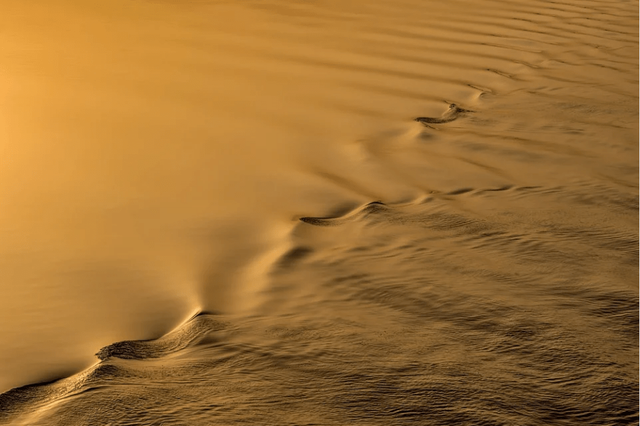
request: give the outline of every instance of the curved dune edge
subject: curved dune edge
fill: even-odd
[[[160,358],[185,348],[196,344],[202,340],[208,334],[212,332],[221,330],[225,328],[225,324],[215,318],[215,314],[204,312],[198,312],[180,326],[160,338],[151,340],[134,340],[117,342],[102,348],[95,354],[100,360],[105,361],[111,358],[132,359]]]
[[[452,122],[474,111],[467,109],[462,108],[454,103],[449,105],[449,109],[439,117],[419,117],[415,118],[415,121],[419,122],[427,127],[433,128],[432,124],[443,124],[447,123]]]
[[[529,193],[538,194],[555,193],[564,188],[548,188],[541,186],[519,186],[507,184],[501,186],[485,188],[480,188],[464,187],[453,190],[447,192],[435,191],[420,196],[410,201],[397,203],[387,203],[378,200],[369,202],[359,206],[341,215],[320,217],[308,216],[300,217],[298,221],[311,225],[320,227],[339,226],[349,221],[358,220],[362,220],[372,215],[379,215],[394,209],[425,204],[437,199],[444,200],[452,200],[459,196],[484,196],[492,193],[507,192],[511,192],[517,194],[525,194]],[[637,200],[631,199],[623,204],[628,207],[633,205]]]
[[[513,384],[500,388],[488,381],[482,382],[480,375],[463,375],[475,372],[475,369],[453,370],[433,379],[433,370],[427,370],[427,374],[419,378],[425,379],[405,394],[399,392],[400,385],[410,384],[415,371],[410,363],[392,365],[398,371],[406,374],[404,383],[395,382],[392,376],[381,376],[378,382],[370,379],[377,378],[366,369],[337,370],[335,382],[324,382],[328,387],[319,386],[308,376],[290,388],[309,383],[311,387],[307,395],[324,394],[328,389],[336,392],[336,399],[343,400],[342,405],[351,410],[345,412],[354,415],[343,422],[354,421],[356,413],[395,415],[386,418],[390,423],[431,418],[438,422],[438,411],[457,416],[458,422],[473,421],[464,416],[470,412],[470,405],[451,410],[452,402],[469,403],[473,398],[483,402],[495,397],[500,404],[476,406],[478,424],[484,414],[484,422],[492,422],[490,416],[500,412],[499,409],[510,405],[520,410],[510,414],[531,419],[533,415],[546,414],[556,416],[556,420],[594,423],[605,420],[628,425],[637,422],[637,407],[628,407],[624,401],[637,389],[637,379],[627,379],[617,353],[615,357],[611,355],[613,352],[602,343],[602,358],[593,356],[586,344],[596,340],[586,339],[584,348],[579,340],[559,343],[568,333],[559,332],[579,330],[577,326],[572,329],[570,323],[568,327],[555,327],[561,321],[547,323],[545,318],[531,316],[535,320],[527,322],[528,310],[519,316],[510,316],[516,308],[491,310],[491,305],[480,305],[476,311],[471,304],[453,308],[455,299],[430,299],[431,293],[410,292],[398,284],[397,275],[384,275],[375,281],[363,273],[359,277],[354,269],[346,268],[340,277],[340,270],[332,266],[331,271],[336,271],[336,277],[326,277],[327,288],[334,288],[336,298],[342,298],[341,301],[360,301],[359,307],[383,307],[399,315],[413,316],[418,322],[428,318],[427,311],[439,312],[441,315],[433,315],[432,319],[453,318],[451,328],[442,332],[443,337],[455,337],[462,342],[462,336],[480,339],[482,333],[499,337],[489,342],[482,349],[496,358],[496,363],[491,371],[504,375],[498,379],[505,384]],[[315,227],[357,226],[359,221],[381,223],[384,221],[411,225],[424,223],[427,229],[442,232],[444,236],[440,241],[455,244],[456,253],[484,253],[488,264],[480,267],[469,265],[473,259],[460,264],[443,256],[430,258],[435,264],[438,259],[443,264],[451,260],[450,273],[455,267],[476,277],[502,281],[517,278],[523,289],[514,294],[540,296],[536,293],[525,293],[528,287],[534,287],[533,280],[540,277],[569,279],[572,272],[580,277],[578,255],[575,252],[568,256],[556,248],[562,243],[568,246],[575,243],[575,247],[585,253],[584,259],[590,259],[588,251],[606,250],[606,252],[619,257],[622,261],[637,260],[637,228],[625,233],[622,225],[610,226],[604,221],[601,227],[572,226],[551,216],[536,216],[546,218],[546,222],[535,222],[547,226],[538,234],[526,233],[533,228],[517,228],[496,220],[486,220],[473,214],[459,211],[450,211],[438,201],[475,201],[487,197],[523,198],[534,195],[536,198],[531,197],[532,212],[526,219],[534,218],[535,209],[547,207],[546,201],[552,200],[552,206],[572,206],[577,211],[585,208],[584,218],[591,212],[599,212],[606,206],[622,216],[637,215],[637,185],[634,190],[617,192],[606,185],[597,185],[597,179],[556,183],[525,174],[535,167],[523,166],[522,174],[514,174],[514,178],[498,179],[493,187],[484,181],[481,183],[469,179],[453,186],[456,189],[430,192],[424,188],[418,188],[424,195],[403,203],[386,203],[382,201],[363,203],[343,214],[297,217],[301,229],[309,224]],[[533,9],[544,12],[532,20],[505,20],[503,15],[496,23],[493,16],[478,15],[485,25],[478,29],[470,25],[468,39],[460,40],[452,36],[452,28],[442,28],[442,51],[447,52],[451,47],[466,46],[472,40],[472,46],[478,49],[478,54],[469,58],[478,60],[479,65],[470,69],[487,67],[475,77],[459,81],[451,77],[433,76],[399,66],[397,70],[387,66],[376,68],[374,66],[354,65],[333,60],[324,60],[320,53],[317,59],[305,58],[297,62],[293,54],[288,60],[302,66],[315,66],[328,72],[337,68],[355,73],[358,76],[383,76],[386,80],[405,79],[443,84],[459,83],[482,92],[474,100],[485,94],[503,96],[512,90],[523,90],[529,86],[522,84],[517,89],[512,82],[523,82],[528,79],[513,66],[516,63],[527,67],[529,72],[544,70],[556,60],[568,59],[576,62],[587,63],[578,51],[568,56],[561,49],[569,49],[571,37],[599,34],[602,28],[593,26],[593,22],[579,21],[561,16],[570,11],[563,11],[561,3]],[[170,361],[173,354],[177,359],[181,352],[206,342],[207,336],[228,327],[212,312],[197,312],[177,327],[155,340],[127,340],[113,343],[100,349],[96,355],[99,359],[96,364],[76,374],[45,383],[21,386],[0,394],[0,424],[39,424],[39,416],[56,416],[55,407],[78,396],[97,395],[99,392],[91,393],[103,386],[105,381],[118,383],[119,378],[128,375],[139,379],[133,366],[147,367],[153,360]],[[415,117],[413,125],[416,128],[426,127],[424,137],[436,134],[428,129],[437,131],[447,137],[450,129],[460,142],[460,133],[468,129],[455,129],[456,125],[446,126],[459,119],[466,125],[471,120],[487,120],[485,132],[474,133],[469,131],[469,138],[477,148],[487,147],[483,142],[495,142],[496,164],[506,154],[519,158],[527,157],[541,162],[569,157],[556,156],[557,152],[568,156],[585,157],[589,154],[606,153],[605,149],[590,146],[586,141],[576,139],[576,144],[559,145],[537,133],[526,132],[536,126],[528,127],[504,114],[495,116],[495,111],[480,117],[481,114],[468,115],[476,112],[451,104],[441,116]],[[555,298],[568,304],[576,304],[576,309],[590,310],[590,316],[607,323],[620,336],[619,341],[637,343],[637,292],[600,293],[594,291],[586,296],[583,288],[571,293],[564,287],[553,288],[547,298]],[[561,71],[549,70],[548,74],[531,79],[547,90],[540,90],[549,100],[564,101],[573,99],[574,105],[564,105],[563,108],[580,109],[580,102],[588,103],[587,100],[564,96],[548,89],[554,82],[560,82],[558,88],[570,88],[566,83],[577,83],[574,75],[568,72],[566,77]],[[394,53],[399,49],[408,52],[419,52],[426,49],[420,43],[434,38],[420,33],[423,22],[415,22],[415,25],[397,32],[395,29],[381,29],[378,35],[385,31],[395,38],[397,45],[389,45]],[[550,49],[536,48],[537,44],[517,46],[516,43],[496,44],[491,45],[509,51],[529,52],[531,54],[517,59],[504,52],[498,59],[489,57],[486,48],[493,39],[487,39],[488,32],[509,35],[511,30],[517,30],[520,42],[527,40],[532,43],[542,36]],[[397,89],[372,84],[369,92],[363,90],[360,93],[382,93],[384,91],[398,98],[428,100],[433,103],[455,98],[447,93],[442,94],[433,88],[435,94],[423,95],[415,92],[402,92],[407,88],[399,83]],[[281,263],[284,271],[320,251],[310,241],[300,238],[300,244],[294,246],[282,256]],[[379,118],[382,115],[372,107],[351,104],[347,99],[335,103],[317,101],[322,107]],[[490,265],[490,262],[509,259],[505,254],[511,254],[517,264],[540,268],[538,274],[517,274],[525,268],[503,271]],[[375,248],[369,258],[374,260],[382,258],[382,250],[390,248],[397,251],[400,243],[405,244],[404,249],[408,254],[422,257],[419,251],[424,248],[409,238],[409,242],[400,242],[394,246]],[[598,50],[603,59],[591,66],[610,66],[611,57],[617,61],[627,58],[608,48],[607,37],[600,37],[598,43],[606,43]],[[391,399],[374,399],[377,389],[390,389],[387,395],[406,395],[408,404],[386,405]],[[366,198],[357,198],[361,204],[363,200],[387,200],[365,186],[353,186],[358,193]],[[616,13],[616,6],[606,5],[607,13],[596,5],[583,8],[591,15],[610,18],[610,12]],[[272,388],[279,381],[272,381],[268,385],[267,398],[260,401],[270,412],[281,411],[268,397],[276,393]],[[420,212],[418,215],[408,214],[403,210],[404,207],[417,206],[429,202],[435,211]],[[519,375],[508,375],[511,359],[519,358],[521,364],[515,370]],[[574,129],[550,127],[549,135],[554,132],[582,132],[579,125]],[[296,347],[313,346],[314,340],[294,340]],[[525,373],[530,378],[537,373],[535,387],[527,388],[527,380],[523,379]],[[462,96],[458,99],[478,111],[482,108]],[[444,384],[447,381],[461,386],[448,393]],[[423,351],[418,358],[417,352],[406,352],[409,355],[415,354],[415,361],[429,358]],[[229,405],[239,406],[239,410],[248,411],[253,407],[235,402]],[[470,378],[470,383],[477,383],[482,389],[466,386],[466,377]],[[311,368],[319,359],[310,358],[305,368]],[[296,337],[295,331],[282,330],[282,335]],[[319,234],[332,231],[328,228],[314,229]],[[563,20],[559,23],[549,19],[558,14]],[[336,262],[341,260],[338,256],[326,256],[327,259]],[[140,412],[149,412],[149,405],[138,407]],[[120,401],[115,399],[105,404],[108,408]],[[93,410],[87,410],[95,421],[99,419]],[[558,126],[563,120],[549,120],[549,123]],[[335,181],[342,182],[340,175],[331,173]],[[618,88],[618,85],[605,85],[608,91]],[[406,111],[397,114],[408,122]],[[506,120],[487,121],[496,117],[507,117]],[[625,276],[614,275],[617,281],[624,281]],[[598,377],[595,372],[605,368],[603,375]],[[583,401],[592,405],[579,405],[575,401]],[[270,369],[259,370],[259,374],[269,373]],[[303,407],[305,413],[314,411],[306,406]],[[581,393],[583,399],[570,400]],[[445,424],[456,417],[450,417],[441,423]],[[366,347],[358,347],[356,350],[366,352]],[[481,163],[471,163],[471,159],[464,159],[473,166]],[[368,381],[377,386],[365,387]],[[618,118],[613,115],[612,128]],[[519,184],[535,184],[536,186],[518,186]],[[434,266],[435,269],[446,271],[439,265]],[[381,352],[381,359],[386,359],[387,354]],[[463,335],[450,332],[463,330]],[[465,349],[474,348],[474,346],[459,346]],[[96,406],[96,399],[87,403]],[[386,414],[379,407],[390,409]],[[267,410],[259,413],[266,418]],[[211,374],[212,382],[219,379]],[[221,393],[228,390],[220,385]],[[538,393],[542,383],[544,392]],[[450,303],[439,305],[439,300]],[[584,95],[587,99],[590,94],[587,90]],[[287,59],[284,54],[276,58]],[[452,277],[461,277],[463,274],[451,275]],[[130,398],[130,395],[123,395],[122,399]],[[353,364],[366,365],[363,361]],[[512,417],[514,424],[519,417]],[[442,187],[438,183],[429,186]],[[563,394],[557,388],[566,389]],[[554,419],[544,417],[540,421]],[[472,49],[463,49],[470,54]],[[432,58],[434,64],[439,58]],[[561,312],[566,306],[559,306]],[[478,362],[478,369],[484,365]],[[549,268],[557,265],[557,270]],[[578,117],[567,114],[565,117]],[[341,228],[335,228],[340,234]],[[344,257],[353,261],[353,257]],[[456,353],[456,347],[453,347],[453,353]],[[260,397],[259,393],[251,394]],[[246,393],[244,389],[237,391]],[[514,10],[519,6],[515,3]],[[610,217],[603,216],[608,221]]]
[[[88,368],[78,373],[68,377],[46,382],[31,384],[12,389],[0,395],[0,422],[4,423],[25,416],[35,415],[38,411],[59,401],[90,390],[89,383],[94,383],[96,379],[104,379],[118,376],[126,367],[109,363],[113,358],[132,360],[137,360],[161,358],[175,353],[188,347],[196,345],[211,333],[225,329],[228,324],[218,319],[217,314],[205,311],[198,311],[181,324],[166,334],[156,339],[120,341],[101,348],[96,354],[100,361]]]

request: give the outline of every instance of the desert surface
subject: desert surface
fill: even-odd
[[[0,27],[0,425],[630,425],[638,423],[638,1],[355,0],[183,0],[41,1],[1,0]]]

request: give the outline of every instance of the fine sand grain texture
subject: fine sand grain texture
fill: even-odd
[[[638,425],[638,99],[638,2],[593,0],[304,1],[114,0],[106,2],[2,0],[0,18],[0,425]]]

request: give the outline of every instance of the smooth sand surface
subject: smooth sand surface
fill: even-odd
[[[0,23],[0,393],[0,423],[32,425],[167,424],[336,424],[517,425],[638,424],[638,1],[565,0],[559,1],[363,1],[239,1],[115,0],[107,2],[3,0]]]

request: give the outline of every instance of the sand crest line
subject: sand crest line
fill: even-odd
[[[509,184],[505,184],[497,187],[487,188],[476,188],[466,187],[453,190],[447,192],[435,191],[431,191],[427,194],[421,195],[410,201],[395,203],[388,203],[378,200],[369,202],[353,209],[342,215],[318,217],[308,216],[300,217],[299,221],[316,226],[338,226],[353,218],[381,212],[394,208],[400,208],[429,203],[435,199],[439,199],[450,200],[457,196],[467,195],[472,196],[488,193],[508,191],[521,192],[538,190],[542,187],[536,186],[517,186]]]
[[[424,126],[435,129],[431,124],[442,124],[452,122],[464,116],[469,113],[476,112],[471,110],[460,107],[456,103],[451,103],[448,108],[448,110],[439,117],[418,117],[414,119],[414,120],[423,124]]]
[[[99,359],[103,361],[113,358],[128,359],[136,359],[159,358],[194,345],[198,343],[211,332],[222,330],[226,328],[227,324],[217,319],[215,313],[204,311],[199,311],[173,330],[162,336],[156,339],[144,340],[127,340],[114,343],[100,349],[96,354]]]
[[[120,365],[114,365],[108,362],[113,359],[139,360],[160,358],[198,344],[212,332],[219,331],[227,328],[228,324],[218,319],[218,314],[214,312],[197,310],[178,326],[157,339],[120,341],[101,348],[96,354],[99,361],[87,368],[74,374],[45,382],[31,384],[14,388],[0,395],[0,423],[4,420],[2,412],[7,416],[13,415],[20,412],[25,406],[30,406],[38,411],[65,399],[92,389],[88,383],[97,377],[113,376],[127,367]]]

